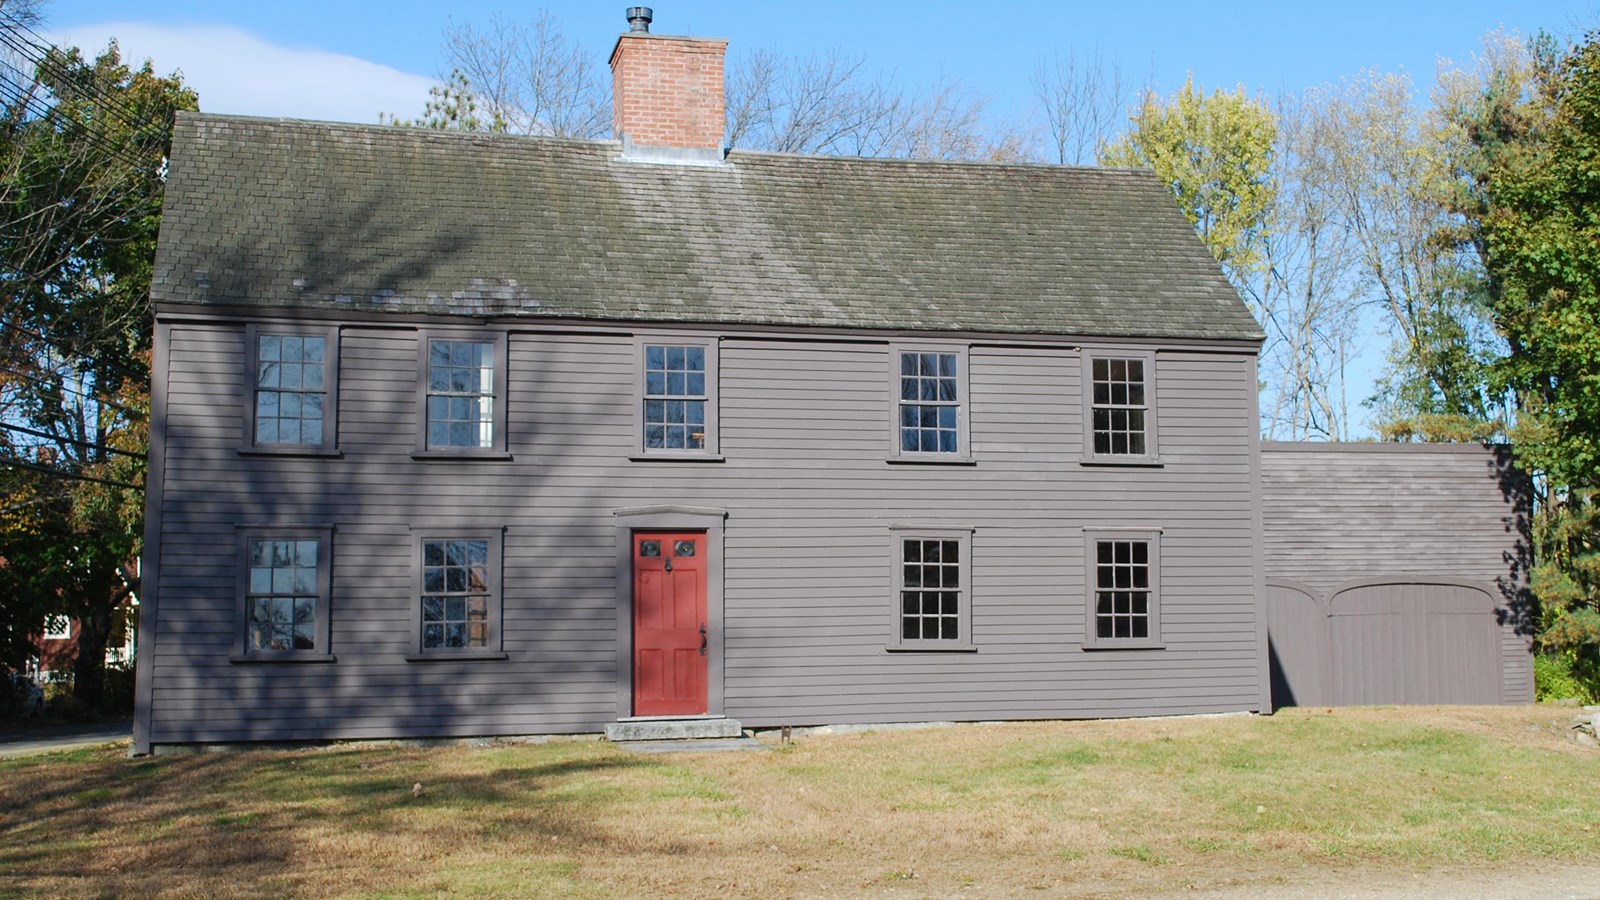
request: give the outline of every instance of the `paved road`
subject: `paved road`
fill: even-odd
[[[11,732],[0,732],[0,758],[12,758],[89,747],[131,739],[131,723],[127,722],[43,726]]]

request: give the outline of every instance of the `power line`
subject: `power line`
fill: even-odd
[[[58,340],[5,319],[0,319],[0,327],[5,327],[43,343],[52,350],[63,356],[64,362],[67,355]],[[97,359],[91,356],[81,356],[93,366],[103,366],[136,381],[141,381],[148,378],[148,372],[140,372],[116,362]]]
[[[0,421],[0,428],[14,432],[46,439],[55,442],[66,443],[133,459],[144,459],[145,455],[107,446],[89,441],[56,435],[46,432]]]
[[[89,400],[101,405],[116,409],[138,418],[144,418],[147,413],[71,386],[64,383],[56,384],[48,382],[37,375],[0,364],[0,370],[27,380],[37,389],[64,391],[82,399]]]
[[[26,469],[57,477],[73,480],[91,482],[141,491],[145,490],[143,486],[111,479],[71,472],[18,459],[0,457],[0,467],[14,467]]]
[[[0,11],[0,23],[6,27],[0,28],[0,41],[10,46],[25,58],[52,71],[62,82],[72,84],[83,94],[107,103],[106,111],[131,129],[136,130],[145,125],[127,116],[125,112],[110,103],[111,97],[97,83],[78,81],[78,73],[66,68],[51,59],[51,51],[59,49],[29,27],[24,21],[14,15]]]
[[[120,123],[135,140],[151,125],[131,117],[122,107],[122,98],[115,97],[92,81],[83,79],[80,72],[66,67],[51,55],[56,49],[15,17],[0,12],[0,45],[10,49],[37,72],[52,76],[65,89],[70,88],[77,99],[88,101],[96,113]],[[151,161],[134,155],[127,145],[113,143],[108,135],[91,130],[83,123],[60,112],[59,103],[70,98],[52,91],[58,103],[53,106],[22,86],[30,77],[19,68],[15,84],[0,78],[0,90],[11,104],[18,104],[36,117],[53,119],[59,124],[77,128],[89,142],[105,153],[135,167],[147,167]],[[39,83],[36,75],[32,80]]]

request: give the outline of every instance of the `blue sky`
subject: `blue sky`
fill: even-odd
[[[912,89],[948,78],[989,99],[993,117],[1019,123],[1035,112],[1030,77],[1041,62],[1055,55],[1096,56],[1120,67],[1126,80],[1171,92],[1192,71],[1198,84],[1272,95],[1337,81],[1367,68],[1407,71],[1424,95],[1441,57],[1467,63],[1490,30],[1576,34],[1600,23],[1600,0],[1454,0],[1442,2],[1169,2],[922,2],[811,0],[729,3],[706,0],[662,0],[654,5],[656,33],[728,37],[731,56],[756,48],[800,56],[837,50],[866,56],[868,65]],[[381,111],[408,117],[420,113],[430,84],[442,74],[441,35],[451,21],[483,24],[497,12],[530,20],[542,5],[487,2],[254,2],[45,0],[46,33],[56,41],[97,49],[115,35],[128,58],[151,58],[160,73],[181,70],[208,112],[373,122]],[[568,35],[603,65],[617,34],[626,29],[625,2],[558,0],[544,4]],[[1387,340],[1375,333],[1353,366],[1349,393],[1355,422],[1365,418],[1354,404],[1370,392]]]
[[[1275,93],[1336,80],[1366,67],[1408,70],[1421,85],[1430,80],[1439,56],[1465,59],[1490,29],[1575,31],[1598,19],[1592,2],[1457,0],[1431,3],[1165,2],[1124,3],[958,2],[711,2],[707,0],[663,0],[655,5],[656,31],[729,37],[732,52],[759,47],[796,55],[839,49],[868,55],[869,62],[911,87],[948,76],[991,98],[996,114],[1025,113],[1032,102],[1028,77],[1040,59],[1056,53],[1099,54],[1137,81],[1153,75],[1159,89],[1171,90],[1192,70],[1201,84]],[[130,55],[152,57],[158,70],[184,69],[209,111],[323,116],[328,95],[350,96],[342,118],[372,121],[379,110],[412,114],[384,106],[403,89],[425,97],[426,79],[440,75],[439,36],[450,20],[482,22],[497,11],[528,17],[542,4],[490,2],[415,3],[257,2],[45,0],[49,31],[91,46],[116,33]],[[624,23],[625,2],[566,1],[544,3],[568,34],[602,61]],[[363,90],[374,102],[360,105]],[[233,69],[231,80],[216,68]]]

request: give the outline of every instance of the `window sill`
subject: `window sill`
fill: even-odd
[[[1163,468],[1166,463],[1158,457],[1131,457],[1124,459],[1108,457],[1093,457],[1081,459],[1080,465],[1091,467],[1146,468]]]
[[[443,662],[466,661],[501,661],[509,659],[509,654],[499,651],[477,650],[456,650],[405,654],[405,660],[409,662]]]
[[[713,453],[650,453],[646,454],[635,454],[628,457],[631,462],[670,462],[693,463],[723,463],[725,459],[724,455]]]
[[[429,450],[425,451],[414,451],[411,455],[413,459],[422,460],[486,461],[508,461],[513,459],[513,455],[509,452],[503,451],[472,451]]]
[[[884,650],[891,653],[975,653],[979,651],[975,645],[965,642],[952,641],[948,643],[941,642],[937,643],[907,644],[887,645]]]
[[[241,456],[282,457],[311,457],[338,458],[343,456],[342,450],[334,448],[301,447],[285,445],[276,446],[242,447],[236,451]]]
[[[952,454],[948,456],[931,455],[925,456],[897,456],[886,458],[886,463],[894,465],[977,466],[977,460],[973,457]]]
[[[1110,651],[1133,650],[1164,650],[1167,646],[1161,641],[1136,641],[1132,640],[1117,642],[1105,640],[1091,643],[1087,642],[1080,647],[1084,651]]]
[[[330,664],[336,662],[336,658],[333,654],[321,653],[288,653],[266,654],[245,654],[231,653],[228,658],[229,662],[235,664]]]

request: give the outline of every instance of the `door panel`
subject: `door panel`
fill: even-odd
[[[707,679],[708,669],[706,571],[705,563],[706,541],[704,532],[638,532],[633,534],[634,608],[633,713],[640,716],[705,714],[708,710]]]

